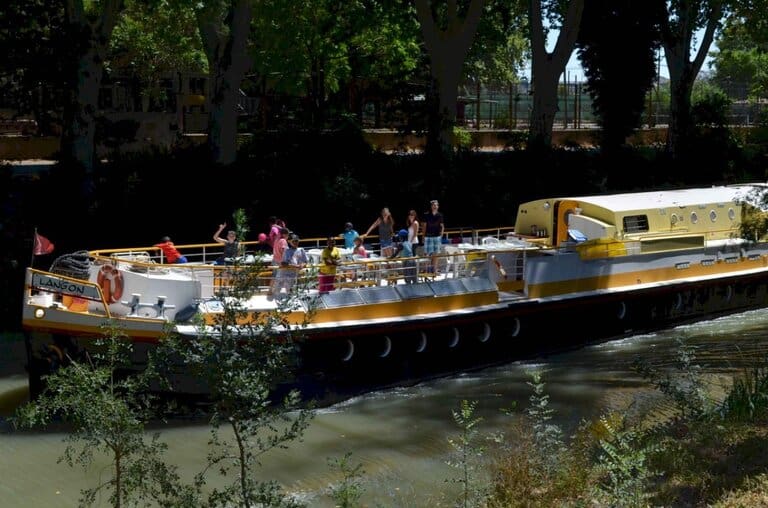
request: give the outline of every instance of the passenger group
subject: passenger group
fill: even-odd
[[[379,215],[362,235],[357,232],[351,222],[345,222],[343,232],[338,235],[329,235],[319,257],[318,291],[324,294],[334,289],[337,271],[342,259],[342,253],[336,245],[337,238],[343,239],[343,247],[352,259],[367,259],[372,251],[364,244],[372,231],[376,230],[380,257],[385,259],[414,257],[421,244],[419,237],[423,237],[423,254],[432,258],[431,264],[426,271],[438,274],[438,256],[441,252],[445,234],[444,219],[437,200],[431,200],[429,210],[421,215],[421,222],[415,209],[409,210],[405,222],[405,228],[395,231],[395,220],[388,207],[382,208]],[[285,293],[296,283],[298,272],[310,262],[307,254],[299,244],[300,237],[288,229],[284,220],[272,215],[269,219],[269,232],[258,234],[258,243],[248,248],[259,253],[272,254],[272,282],[267,297],[271,299]],[[223,247],[221,254],[213,263],[217,265],[232,265],[245,254],[236,231],[228,230],[225,236],[221,236],[228,224],[220,223],[212,239]],[[154,246],[162,251],[164,262],[171,264],[189,262],[178,250],[167,236]],[[416,281],[416,264],[411,258],[403,261],[405,281],[411,283]]]

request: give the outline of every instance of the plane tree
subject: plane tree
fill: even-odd
[[[346,57],[350,73],[340,81],[338,102],[346,100],[352,113],[362,122],[363,100],[373,102],[377,126],[381,121],[382,113],[393,113],[395,105],[410,107],[409,100],[409,83],[425,81],[422,76],[426,71],[425,56],[421,50],[419,26],[410,0],[384,1],[375,2],[368,0],[366,10],[366,16],[362,16],[356,29],[350,38]]]
[[[713,65],[714,71],[713,82],[730,95],[740,99],[768,97],[768,18],[764,15],[768,10],[768,0],[750,0],[735,6],[733,15],[728,17],[717,40],[717,51],[713,52]]]
[[[605,152],[612,152],[625,144],[626,139],[640,124],[647,92],[654,84],[656,72],[655,53],[659,43],[659,20],[664,7],[661,1],[615,0],[592,0],[586,3],[577,43],[579,56],[584,69],[593,106],[601,131],[601,144]]]
[[[452,130],[455,123],[458,90],[461,79],[462,68],[477,30],[486,0],[472,0],[461,5],[457,0],[448,0],[444,3],[425,0],[415,0],[416,11],[429,60],[431,79],[428,96],[429,108],[427,139],[427,155],[437,161],[432,166],[439,166],[441,161],[451,158],[452,152]]]
[[[158,87],[161,79],[175,73],[196,72],[207,72],[207,64],[192,10],[183,8],[166,2],[149,3],[145,2],[130,2],[114,30],[108,54],[107,69],[110,75],[121,77],[129,76],[137,82],[143,99],[162,99]]]
[[[667,150],[675,159],[686,155],[686,147],[690,142],[694,127],[691,112],[691,98],[694,82],[701,69],[721,22],[725,6],[723,0],[673,0],[667,2],[667,15],[660,17],[661,40],[670,77],[670,113],[668,129]],[[695,39],[698,30],[704,30],[700,42]],[[691,59],[696,42],[699,42],[698,49]]]
[[[570,0],[565,8],[557,2],[530,0],[529,11],[533,95],[529,134],[529,149],[551,148],[554,120],[558,107],[557,91],[559,79],[575,47],[584,8],[584,0]],[[553,51],[548,51],[546,45],[547,31],[559,26],[559,32]],[[549,24],[545,25],[544,21],[545,15]]]
[[[518,82],[523,65],[530,56],[527,35],[528,25],[526,4],[522,2],[495,1],[486,5],[477,32],[465,61],[463,73],[468,84],[473,83],[477,86],[484,83],[488,86],[501,87]]]
[[[125,0],[64,0],[65,29],[70,41],[71,56],[69,73],[71,81],[65,105],[61,147],[61,160],[91,173],[94,169],[95,153],[94,147],[99,89],[101,84],[108,47],[114,29],[125,6]]]
[[[237,104],[240,86],[251,64],[251,59],[248,52],[248,41],[252,18],[253,0],[213,0],[193,4],[201,40],[208,64],[209,76],[208,88],[210,97],[207,145],[211,162],[218,165],[227,165],[235,162],[237,154],[237,123],[238,119]]]
[[[0,68],[0,91],[7,105],[12,105],[20,115],[33,114],[37,134],[50,135],[55,132],[54,124],[60,121],[60,111],[55,100],[55,91],[65,88],[64,65],[68,49],[63,3],[51,5],[44,0],[8,0],[0,14],[0,43],[4,50],[4,58]]]

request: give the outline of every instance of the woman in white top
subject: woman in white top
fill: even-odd
[[[416,210],[410,210],[406,221],[408,234],[408,242],[412,243],[411,244],[412,248],[415,254],[416,247],[419,243],[418,236],[420,225],[417,219],[418,216]]]

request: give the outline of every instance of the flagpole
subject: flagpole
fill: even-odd
[[[32,268],[34,268],[35,248],[35,246],[37,238],[37,229],[35,226],[34,231],[33,239],[32,252],[30,266]]]

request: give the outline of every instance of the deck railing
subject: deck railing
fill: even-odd
[[[513,246],[505,249],[507,236],[512,232],[512,228],[496,228],[484,230],[452,230],[447,233],[450,243],[444,243],[443,252],[433,257],[423,255],[422,249],[417,250],[419,256],[387,258],[377,256],[375,247],[370,258],[360,258],[342,249],[342,261],[335,272],[334,289],[387,285],[466,277],[480,276],[506,281],[522,281],[525,252]],[[244,254],[223,264],[212,264],[222,256],[222,246],[218,244],[197,244],[176,246],[190,262],[183,264],[166,264],[162,251],[156,247],[142,247],[130,249],[109,249],[90,252],[96,262],[117,264],[120,269],[149,274],[172,273],[185,274],[201,282],[203,297],[213,296],[222,290],[228,290],[238,274],[248,273],[259,291],[268,292],[273,285],[275,277],[280,277],[286,269],[272,262],[271,256],[248,249],[257,242],[242,242]],[[317,289],[321,263],[320,256],[326,238],[310,238],[303,241],[310,262],[295,275],[296,283],[302,288]],[[510,251],[518,252],[517,257],[503,266],[496,258]],[[482,249],[493,245],[493,250]]]

